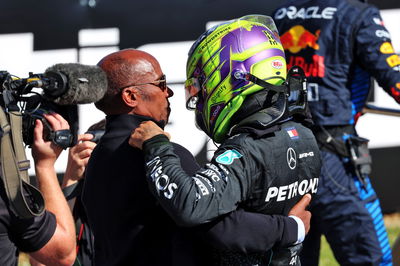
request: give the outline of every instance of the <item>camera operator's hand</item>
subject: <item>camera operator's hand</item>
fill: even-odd
[[[78,144],[77,144],[69,149],[69,153],[67,167],[63,179],[63,183],[62,187],[65,187],[71,185],[79,180],[83,178],[84,172],[88,162],[91,154],[96,145],[96,143],[89,140],[93,139],[93,134],[83,134],[78,136]]]
[[[52,142],[44,139],[43,128],[43,123],[37,119],[34,131],[34,140],[32,149],[32,153],[35,163],[35,170],[39,188],[45,201],[46,210],[54,214],[56,218],[56,229],[53,235],[50,239],[40,250],[30,253],[31,257],[37,261],[49,265],[72,265],[76,257],[76,252],[75,225],[70,210],[62,192],[59,184],[54,166],[56,160],[63,149]],[[67,121],[57,114],[53,113],[44,115],[48,122],[55,131],[69,128]]]
[[[311,212],[307,210],[308,204],[309,206],[311,199],[311,194],[307,194],[302,197],[302,199],[294,206],[293,206],[288,215],[291,216],[295,216],[299,218],[300,218],[304,225],[306,234],[309,232],[310,226]]]
[[[36,120],[36,125],[34,129],[34,140],[32,148],[32,155],[36,166],[43,167],[52,167],[58,157],[61,153],[63,149],[59,146],[50,141],[45,140],[43,130],[44,129],[43,124],[40,120]],[[44,114],[44,117],[55,131],[65,129],[69,129],[68,123],[61,115],[54,113]]]
[[[164,131],[157,125],[153,122],[151,121],[141,122],[140,126],[133,131],[129,140],[129,144],[134,147],[141,149],[142,149],[143,142],[157,135],[162,134],[166,135],[169,139],[170,137],[169,133],[168,133]]]

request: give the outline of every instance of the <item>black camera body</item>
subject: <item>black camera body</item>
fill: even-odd
[[[50,140],[65,149],[75,145],[77,140],[78,124],[78,112],[77,105],[62,106],[51,102],[36,95],[32,95],[26,103],[26,109],[23,115],[22,124],[22,134],[25,145],[30,146],[33,144],[33,133],[37,119],[41,120],[44,126],[44,136],[45,140]],[[64,130],[54,131],[43,115],[47,113],[53,113],[53,112],[61,115],[67,121],[70,126],[70,130]]]
[[[2,85],[0,104],[3,109],[10,115],[16,115],[8,111],[19,111],[22,115],[22,135],[25,145],[30,146],[33,144],[33,135],[35,124],[37,119],[41,120],[44,126],[44,136],[46,140],[50,140],[64,148],[74,146],[77,140],[78,124],[78,110],[77,105],[60,105],[53,102],[46,98],[41,94],[32,92],[33,87],[42,84],[37,84],[43,80],[55,88],[64,91],[66,85],[60,84],[67,81],[60,78],[57,82],[46,81],[47,79],[38,80],[39,74],[35,75],[30,72],[30,78],[26,79],[15,79],[7,71],[0,71],[0,81]],[[54,131],[43,115],[52,112],[58,113],[67,121],[70,126],[70,130],[66,130]]]

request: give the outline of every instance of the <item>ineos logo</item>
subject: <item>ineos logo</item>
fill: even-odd
[[[293,170],[294,168],[295,170],[297,162],[296,159],[296,153],[293,148],[288,148],[287,153],[287,161],[289,168]]]
[[[162,163],[159,156],[158,156],[146,163],[147,167],[150,171],[150,178],[154,183],[159,196],[161,192],[162,192],[164,196],[168,199],[171,199],[174,195],[175,190],[179,187],[176,183],[170,183],[170,179],[168,175],[164,174],[163,170]]]

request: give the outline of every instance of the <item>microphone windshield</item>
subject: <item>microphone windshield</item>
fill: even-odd
[[[54,77],[56,73],[60,73],[66,76],[67,84],[65,93],[55,99],[51,97],[51,88],[43,88],[44,92],[44,95],[51,99],[52,102],[62,105],[66,105],[83,104],[97,102],[103,97],[107,90],[107,78],[105,72],[100,67],[93,65],[85,65],[77,63],[68,63],[64,64],[57,64],[46,69],[45,76]]]

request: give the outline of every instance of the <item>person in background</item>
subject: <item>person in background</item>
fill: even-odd
[[[67,167],[63,179],[62,186],[63,192],[71,208],[75,223],[77,235],[77,262],[81,265],[88,266],[93,265],[94,251],[94,245],[93,234],[87,220],[87,216],[82,203],[81,196],[83,188],[85,170],[91,154],[96,145],[104,133],[105,125],[105,119],[103,119],[89,127],[86,133],[78,136],[78,143],[69,149],[69,153]]]
[[[372,5],[356,0],[292,0],[284,2],[273,14],[286,55],[288,66],[299,65],[304,69],[308,80],[309,105],[315,125],[313,130],[321,150],[323,162],[318,192],[310,206],[313,214],[311,230],[305,241],[301,259],[303,265],[318,265],[321,234],[325,236],[338,262],[342,265],[391,265],[392,258],[379,201],[369,179],[371,161],[369,155],[367,146],[368,140],[358,137],[355,127],[370,90],[371,77],[375,78],[380,86],[400,104],[400,58],[395,52],[391,42],[390,35],[385,27],[378,9]]]
[[[152,121],[143,122],[132,132],[129,144],[144,151],[148,184],[152,193],[178,225],[191,227],[206,224],[219,217],[240,208],[248,211],[266,214],[288,215],[292,207],[307,193],[316,193],[320,171],[320,162],[318,146],[311,130],[307,127],[306,94],[301,68],[294,68],[287,74],[284,53],[273,21],[270,17],[258,15],[250,15],[215,26],[200,36],[191,47],[187,61],[186,108],[195,111],[196,125],[214,141],[220,144],[211,161],[190,176],[183,171],[179,159],[165,132]],[[274,252],[269,248],[260,253],[248,254],[244,255],[227,251],[217,254],[221,265],[268,265]],[[279,252],[282,265],[296,265],[302,239],[304,231],[297,236],[302,235],[284,255]],[[299,222],[297,232],[304,228],[297,216],[289,216]],[[270,232],[270,237],[274,239],[277,232]],[[275,226],[271,223],[264,226]]]

